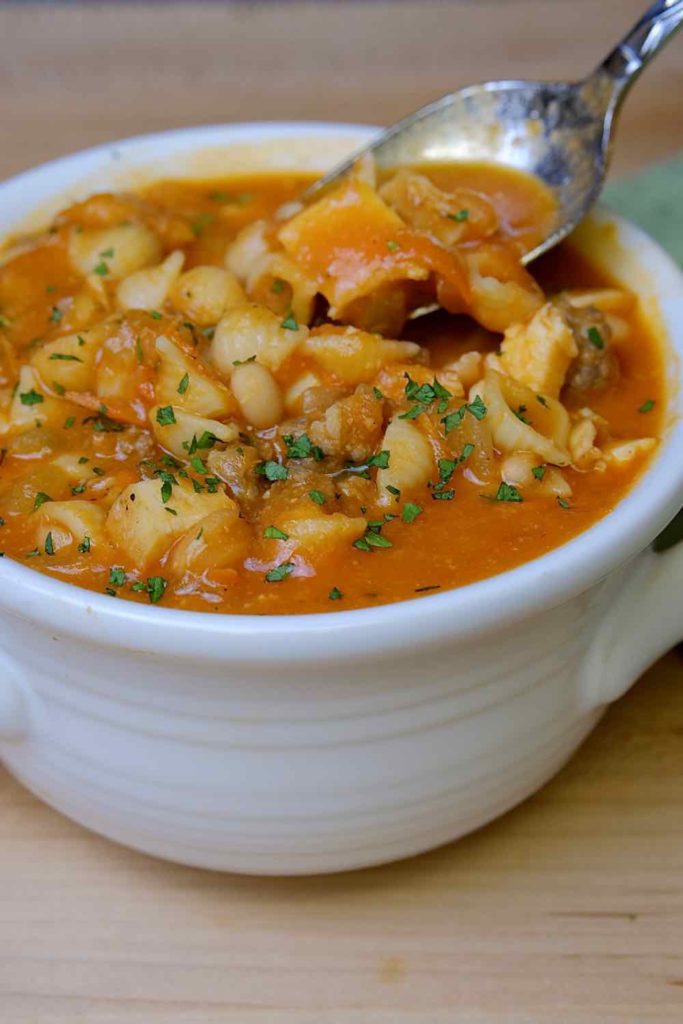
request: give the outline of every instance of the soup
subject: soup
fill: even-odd
[[[66,209],[40,235],[10,240],[0,255],[0,546],[2,554],[59,579],[117,598],[216,613],[301,613],[356,608],[447,590],[512,568],[565,542],[614,508],[655,452],[664,409],[663,355],[633,296],[564,245],[534,266],[533,276],[520,264],[521,256],[547,234],[556,213],[552,196],[535,180],[505,168],[472,164],[407,168],[381,178],[366,164],[304,209],[295,200],[311,179],[297,174],[261,174],[214,181],[159,181],[138,194],[97,194]]]

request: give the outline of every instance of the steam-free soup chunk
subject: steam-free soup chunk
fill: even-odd
[[[305,206],[296,201],[310,178],[295,174],[238,176],[219,181],[158,181],[139,193],[98,193],[62,211],[43,233],[8,241],[0,257],[0,552],[36,570],[114,598],[213,613],[287,614],[358,608],[415,597],[470,583],[537,557],[579,533],[615,507],[655,454],[666,411],[662,352],[633,295],[565,244],[528,270],[521,259],[553,226],[554,200],[540,182],[507,168],[457,163],[379,171],[369,159]]]

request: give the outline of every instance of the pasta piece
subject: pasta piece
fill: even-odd
[[[382,434],[384,402],[378,400],[367,385],[361,385],[354,394],[335,402],[327,410],[321,419],[313,421],[309,429],[310,438],[314,444],[320,446],[325,454],[361,463],[367,460],[377,448]]]
[[[309,334],[307,328],[287,319],[282,320],[269,310],[256,305],[249,305],[228,312],[217,325],[210,349],[210,358],[219,371],[229,378],[237,364],[256,357],[260,363],[275,373],[285,361]]]
[[[589,468],[603,456],[599,447],[595,444],[597,435],[597,428],[594,422],[587,418],[581,418],[572,426],[568,440],[568,446],[573,466],[582,469]]]
[[[155,348],[160,357],[155,390],[158,405],[171,404],[180,408],[189,413],[211,418],[221,418],[235,414],[237,410],[237,405],[228,388],[222,383],[209,375],[196,357],[187,353],[163,334],[156,339]]]
[[[624,467],[636,459],[651,452],[655,447],[657,443],[656,439],[648,437],[631,440],[610,442],[603,447],[604,457],[608,464]]]
[[[51,501],[41,505],[36,514],[36,542],[44,550],[49,533],[54,551],[58,552],[76,545],[87,545],[88,549],[101,547],[106,543],[105,520],[105,513],[101,506],[85,500],[70,500],[66,501]]]
[[[483,401],[487,410],[487,419],[496,447],[504,452],[523,451],[535,452],[543,461],[564,467],[570,463],[570,457],[566,447],[568,439],[570,423],[568,413],[558,401],[538,395],[519,382],[489,369],[483,381],[473,387],[470,393],[470,402],[478,395]]]
[[[348,384],[355,385],[372,380],[385,365],[395,362],[406,361],[417,358],[422,353],[417,343],[391,340],[350,327],[325,326],[312,330],[302,348],[324,369]]]
[[[139,270],[121,280],[117,289],[117,304],[120,309],[133,309],[158,310],[163,306],[183,266],[184,255],[180,250],[175,250],[167,256],[165,260],[159,264]]]
[[[572,488],[559,469],[552,466],[539,465],[538,457],[529,452],[516,452],[506,458],[501,466],[501,477],[507,483],[523,489],[530,489],[539,494],[568,498],[572,496]]]
[[[264,429],[275,425],[283,416],[283,400],[278,384],[268,369],[257,362],[249,362],[234,368],[231,380],[231,387],[245,420],[256,429]]]
[[[217,440],[226,443],[233,441],[238,436],[239,430],[235,423],[222,423],[214,419],[203,417],[187,412],[176,406],[154,406],[149,412],[149,420],[158,443],[167,451],[178,458],[187,459],[194,440],[196,446],[203,438]],[[212,444],[207,444],[202,447],[209,448]]]
[[[234,504],[223,491],[195,493],[193,489],[183,482],[173,486],[167,501],[163,500],[163,483],[158,479],[149,479],[136,482],[125,489],[113,503],[106,520],[106,527],[109,537],[132,563],[142,570],[161,558],[175,540],[213,512],[234,509]]]
[[[93,386],[95,373],[95,362],[103,337],[102,331],[96,328],[78,333],[66,335],[45,343],[35,351],[31,358],[31,365],[45,382],[67,390],[78,391],[88,390]]]
[[[213,512],[193,525],[171,548],[165,566],[172,575],[180,578],[189,572],[198,575],[216,570],[240,568],[247,556],[251,539],[251,528],[239,515],[239,510],[233,501],[229,506]]]
[[[394,417],[386,429],[381,448],[389,452],[389,460],[386,468],[379,468],[377,472],[377,487],[379,504],[385,506],[391,504],[394,499],[388,488],[398,489],[402,496],[407,496],[416,490],[425,486],[434,473],[435,462],[431,444],[414,422]]]
[[[501,347],[501,361],[504,371],[536,392],[557,399],[571,363],[578,353],[578,348],[571,328],[560,308],[552,302],[548,302],[527,321],[511,325],[506,331]]]
[[[543,293],[531,276],[521,265],[515,251],[503,243],[488,242],[483,243],[465,256],[468,269],[471,292],[469,309],[473,317],[489,330],[503,332],[516,322],[525,321],[543,305]],[[438,301],[453,312],[459,311],[449,305],[445,296],[441,295]]]
[[[633,294],[623,289],[613,288],[592,288],[590,289],[569,289],[560,293],[560,297],[565,299],[573,306],[580,309],[592,308],[597,310],[604,315],[609,314],[626,315],[632,310],[635,300]]]
[[[253,222],[242,229],[235,239],[227,249],[225,256],[225,266],[244,285],[260,259],[269,253],[271,248],[267,235],[268,224],[264,219]]]
[[[202,327],[216,324],[229,309],[241,306],[247,303],[247,297],[235,275],[227,270],[213,266],[197,266],[185,272],[177,280],[170,291],[170,300],[174,307],[192,322]]]
[[[246,279],[246,285],[250,298],[283,315],[291,311],[298,323],[310,324],[315,311],[315,301],[318,290],[316,282],[307,275],[289,258],[283,252],[266,253],[256,261]]]
[[[18,434],[33,428],[38,421],[41,425],[62,423],[72,408],[68,403],[52,397],[46,391],[39,381],[33,368],[27,364],[21,367],[16,389],[12,398],[6,423],[2,424],[2,429],[11,434]]]
[[[162,254],[160,240],[151,230],[139,224],[124,224],[99,230],[72,230],[69,236],[69,255],[74,268],[84,276],[95,273],[99,276],[114,278],[123,278],[143,268],[159,262]]]

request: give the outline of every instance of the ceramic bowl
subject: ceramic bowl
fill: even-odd
[[[657,556],[649,546],[683,502],[683,427],[679,419],[678,358],[683,351],[683,277],[670,258],[637,228],[603,210],[580,229],[575,241],[636,292],[667,340],[671,412],[664,442],[646,474],[615,510],[579,537],[518,568],[467,587],[389,606],[302,616],[219,616],[116,601],[49,578],[8,559],[0,560],[0,758],[38,796],[85,826],[131,847],[187,864],[259,874],[315,873],[354,868],[401,858],[455,839],[501,814],[536,790],[570,757],[610,702],[622,694],[648,664],[682,635],[683,545]],[[231,171],[278,168],[323,170],[372,136],[372,128],[313,124],[258,124],[199,128],[143,137],[87,151],[37,168],[0,185],[0,233],[44,221],[61,206],[96,189],[134,186],[154,176],[214,176]]]

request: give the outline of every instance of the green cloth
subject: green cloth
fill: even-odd
[[[683,155],[672,160],[654,165],[643,172],[610,182],[604,190],[604,197],[609,206],[638,224],[657,240],[683,265]]]

